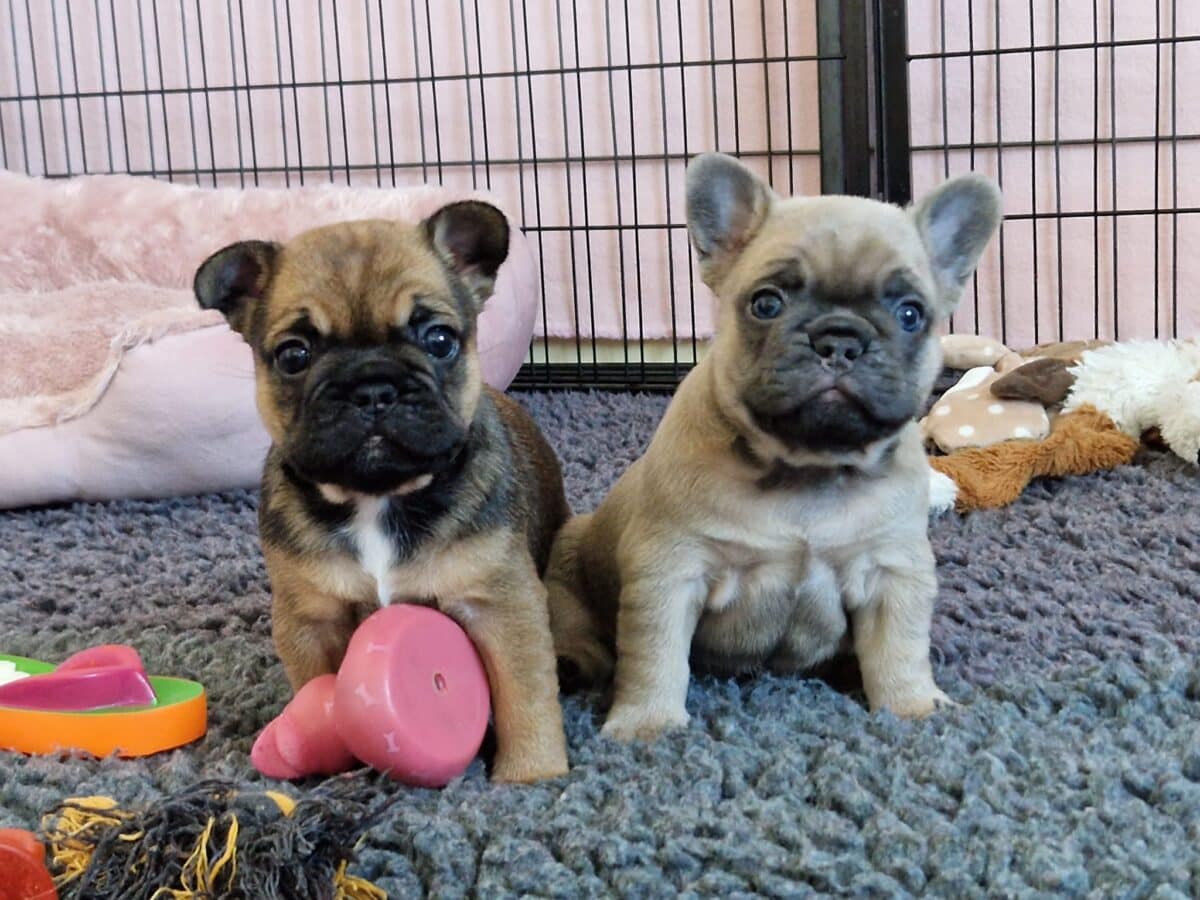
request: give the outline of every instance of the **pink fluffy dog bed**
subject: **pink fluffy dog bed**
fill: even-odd
[[[383,190],[327,186],[295,189],[202,189],[125,176],[91,176],[53,182],[0,171],[0,368],[0,508],[82,499],[148,498],[256,486],[268,440],[255,411],[251,351],[216,313],[198,310],[189,287],[196,267],[213,250],[242,239],[284,240],[312,226],[357,218],[387,218],[416,222],[446,203],[472,195],[436,187]],[[511,250],[478,326],[483,378],[498,389],[507,387],[528,351],[537,309],[537,277],[529,245],[514,221]]]

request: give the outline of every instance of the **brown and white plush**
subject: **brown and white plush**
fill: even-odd
[[[1044,405],[1035,402],[1001,399],[993,394],[993,386],[1007,374],[991,367],[982,366],[968,370],[959,382],[948,390],[937,400],[920,424],[927,441],[946,453],[965,448],[989,446],[1002,441],[1015,439],[1040,440],[1048,435],[1050,423]]]

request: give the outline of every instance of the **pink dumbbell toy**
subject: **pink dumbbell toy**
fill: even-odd
[[[252,763],[265,776],[284,779],[341,772],[363,762],[406,784],[440,787],[465,770],[480,748],[490,713],[489,686],[480,657],[464,631],[448,616],[427,607],[404,604],[382,608],[366,619],[354,632],[338,674],[321,676],[307,683],[257,738],[251,752]]]

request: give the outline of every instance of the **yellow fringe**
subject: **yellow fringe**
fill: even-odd
[[[60,886],[81,876],[88,867],[96,841],[96,831],[119,826],[133,817],[132,813],[118,808],[115,800],[101,796],[71,798],[53,823],[51,814],[43,818],[42,828],[49,844],[51,857],[62,871],[54,880]],[[194,900],[198,897],[220,896],[234,888],[237,871],[236,844],[240,826],[236,816],[232,816],[226,832],[222,853],[210,864],[208,847],[218,820],[210,818],[181,871],[177,888],[160,887],[150,899]],[[366,880],[347,873],[348,861],[342,860],[334,878],[335,900],[387,900],[387,892]],[[290,816],[297,805],[293,799],[281,792],[267,791],[266,795],[274,801],[283,815]],[[137,841],[143,837],[143,832],[120,836],[123,841]]]
[[[115,800],[102,796],[91,796],[71,799],[56,820],[51,824],[52,813],[43,818],[42,827],[49,843],[51,858],[63,869],[54,881],[60,886],[77,878],[85,871],[90,861],[95,841],[95,831],[119,826],[132,817],[131,813],[118,809]],[[140,833],[122,836],[122,840],[133,841],[142,837]]]
[[[346,871],[348,864],[344,859],[340,865],[334,879],[335,892],[334,896],[335,900],[387,900],[388,896],[387,892],[364,879],[357,876],[348,875]]]

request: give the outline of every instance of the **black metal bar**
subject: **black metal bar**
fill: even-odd
[[[318,18],[318,33],[320,50],[322,81],[321,94],[324,119],[327,157],[326,161],[329,183],[333,183],[335,179],[334,169],[333,132],[330,119],[328,90],[330,84],[327,74],[327,60],[324,17],[323,10],[323,2],[316,2]],[[346,179],[349,181],[349,172]]]
[[[579,141],[583,207],[583,231],[587,272],[588,302],[593,380],[598,378],[599,358],[596,331],[596,322],[594,276],[594,266],[591,237],[589,193],[587,171],[586,137],[584,123],[584,108],[582,88],[582,76],[578,71],[580,60],[580,50],[577,3],[572,0],[572,27],[573,47],[576,71],[576,96],[579,131]]]
[[[717,80],[717,65],[712,65],[709,70],[711,87],[711,97],[713,124],[713,138],[712,149],[716,151],[721,151],[720,132],[720,110],[718,101]],[[715,15],[714,0],[707,0],[708,20],[709,58],[716,60],[715,26]],[[616,149],[615,144],[615,130],[614,133],[614,153]]]
[[[117,36],[117,30],[114,0],[110,0],[109,5],[113,42],[113,55],[116,71],[118,104],[121,116],[121,125],[124,154],[124,163],[127,168],[132,166],[130,154],[126,108],[120,59],[119,40]]]
[[[146,129],[150,163],[152,168],[157,169],[155,158],[153,120],[151,108],[149,88],[149,76],[147,50],[142,12],[142,0],[138,0],[135,6],[138,23],[138,32],[143,80],[143,84],[147,89],[145,96]],[[166,164],[171,167],[170,159]]]
[[[32,77],[35,95],[40,95],[40,86],[32,18],[29,4],[29,0],[25,0],[27,27],[29,39],[29,49]],[[49,169],[48,155],[42,106],[43,101],[39,99],[34,105],[38,126],[38,132],[43,164],[43,172]],[[14,19],[14,31],[15,29],[15,9],[10,1],[10,14]],[[19,65],[14,51],[14,66]]]
[[[785,89],[785,108],[787,112],[787,131],[788,163],[789,195],[795,195],[795,160],[791,155],[794,145],[792,114],[793,112],[791,82],[791,65],[785,62],[784,67],[785,77],[784,81]],[[782,20],[784,56],[790,55],[790,41],[788,13],[788,0],[780,0]]]
[[[621,183],[619,166],[613,165],[617,225],[616,223],[621,299],[622,334],[622,344],[625,376],[629,379],[629,348],[628,303],[625,274],[626,270],[623,227],[622,196],[624,192]],[[615,91],[613,83],[612,48],[610,0],[604,0],[606,61],[609,65],[607,76],[608,86],[610,118],[614,157],[617,153],[618,139],[615,99]],[[716,109],[715,68],[713,93],[714,113]],[[710,26],[710,40],[711,32],[712,0],[709,0]]]
[[[741,135],[739,105],[738,73],[738,67],[736,47],[736,21],[733,0],[729,0],[729,25],[730,51],[732,83],[733,112],[735,153],[740,156],[741,152]]]
[[[575,236],[573,232],[569,237],[569,251],[571,278],[571,299],[575,325],[575,336],[576,367],[582,370],[583,361],[582,338],[580,325],[579,279]],[[566,76],[562,75],[559,79],[560,99],[564,148],[565,153],[569,156],[570,142],[570,131],[568,110]],[[562,4],[555,4],[555,18],[558,56],[560,67],[565,69],[566,65],[563,35]],[[564,168],[568,223],[573,225],[575,221],[573,189],[570,164],[565,164]],[[573,5],[573,15],[578,14]],[[593,363],[595,358],[593,347]]]
[[[464,81],[467,100],[468,145],[471,164],[472,189],[478,189],[478,176],[476,165],[475,114],[470,77]],[[459,0],[460,29],[462,41],[464,72],[470,76],[470,58],[468,41],[467,18],[465,0]]]
[[[474,7],[477,69],[479,74],[480,102],[483,142],[484,174],[486,187],[490,190],[492,186],[490,144],[488,134],[488,121],[486,89],[486,83],[484,79],[482,56],[482,36],[480,23],[479,0],[474,0]]]
[[[338,13],[338,2],[331,3],[336,68],[337,74],[337,88],[342,136],[343,156],[346,184],[350,185],[352,181],[350,165],[351,164],[349,146],[348,126],[346,113],[345,84],[343,77],[342,59],[340,37],[340,21]]]
[[[65,4],[72,75],[72,82],[77,92],[79,85],[77,59],[71,4]],[[80,144],[82,167],[83,172],[89,172],[87,157],[87,145],[83,122],[82,101],[76,97],[76,115],[80,131]],[[2,132],[2,117],[0,117],[0,132]],[[7,156],[5,152],[5,160],[7,164]],[[62,86],[60,81],[60,91]]]
[[[1005,144],[1003,138],[1002,87],[1003,82],[1001,66],[1002,56],[995,56],[995,100],[997,152],[997,179],[1002,188],[1004,183],[1003,164]],[[1005,255],[1005,223],[1003,218],[998,228],[999,262],[1001,276],[999,281],[1000,299],[1000,318],[1001,343],[1008,344],[1008,320]],[[995,33],[999,41],[1000,29],[1000,6],[996,3],[994,19]]]
[[[1154,143],[1155,139],[1151,133],[1142,135],[1106,136],[1061,139],[1057,141],[1044,139],[1034,141],[1009,139],[1004,142],[1004,148],[1017,149],[1034,147],[1043,148],[1052,148],[1056,146],[1080,146],[1091,147],[1095,145]],[[912,153],[925,152],[938,152],[946,150],[983,149],[999,149],[1000,145],[993,141],[980,141],[975,143],[954,142],[948,145],[940,144],[927,144],[915,145],[910,148]],[[1200,133],[1188,133],[1174,136],[1180,141],[1200,141]]]
[[[249,129],[251,164],[253,180],[256,186],[260,183],[255,125],[256,118],[253,107],[253,98],[251,92],[246,91],[247,122]],[[238,0],[238,11],[240,31],[242,46],[243,70],[245,75],[245,82],[249,82],[250,75],[249,68],[249,53],[246,38],[244,8],[243,0]],[[237,95],[235,92],[234,97],[236,106]],[[233,67],[236,73],[236,62]]]
[[[162,92],[165,88],[165,78],[163,70],[163,62],[161,36],[159,21],[157,0],[152,0],[152,14],[154,18],[154,30],[160,97],[160,110],[162,115],[165,153],[168,168],[172,168],[172,162],[169,117],[167,110],[166,96]]]
[[[879,57],[876,84],[879,114],[878,193],[889,202],[905,205],[912,201],[912,185],[909,126],[906,0],[876,0],[875,22]]]
[[[429,55],[429,79],[432,104],[432,111],[434,130],[434,147],[437,164],[438,178],[439,183],[444,182],[444,173],[442,163],[442,147],[440,135],[440,117],[438,97],[438,87],[435,69],[435,56],[433,48],[433,34],[429,0],[425,0],[425,11],[427,44]]]
[[[1177,128],[1178,104],[1177,44],[1172,43],[1171,48],[1171,121],[1172,195],[1172,324],[1171,337],[1179,338],[1179,310],[1178,287],[1179,283],[1178,270],[1179,263],[1178,222],[1178,203],[1179,178]],[[1177,0],[1172,0],[1172,30],[1178,30],[1178,9]]]
[[[1040,344],[1040,304],[1039,300],[1038,237],[1037,221],[1031,222],[1033,310],[1034,345]],[[1031,50],[1029,55],[1030,71],[1030,129],[1031,141],[1036,140],[1038,107],[1036,100],[1036,54]],[[1037,213],[1037,149],[1030,147],[1031,195],[1031,210]],[[1028,10],[1029,14],[1030,44],[1035,44],[1035,19],[1034,0],[1029,0]]]
[[[975,92],[976,82],[975,57],[973,52],[968,58],[969,89],[970,93],[969,112],[969,169],[975,171],[976,151]],[[972,278],[974,326],[977,334],[981,332],[980,314],[981,310],[979,279],[978,270]],[[973,2],[969,2],[967,6],[968,36],[968,49],[973,51],[975,46]]]
[[[381,65],[384,78],[384,104],[387,127],[390,175],[393,188],[396,184],[396,165],[391,97],[391,85],[387,82],[388,72],[387,42],[386,37],[389,29],[386,21],[383,0],[378,0],[380,48],[381,52]]]
[[[237,91],[236,53],[233,26],[232,7],[231,0],[227,0],[227,26],[229,42],[231,73],[231,82],[234,89],[232,96],[235,118],[235,133],[237,145],[238,165],[238,174],[241,188],[245,186],[245,170],[240,107]],[[254,180],[257,185],[258,172],[254,171]]]
[[[285,0],[285,7],[289,56],[289,66],[292,77],[292,100],[297,146],[297,169],[300,185],[304,185],[305,166],[303,160],[302,126],[298,101],[298,89],[296,85],[295,54],[290,0]]]
[[[376,88],[373,84],[370,88],[370,99],[373,155],[375,160],[376,182],[377,187],[381,187],[383,182],[382,173],[382,162],[378,116],[378,106],[376,96]],[[364,34],[367,50],[368,75],[370,79],[374,80],[374,62],[373,31],[371,25],[370,0],[363,0],[364,18]],[[382,22],[377,32],[382,33]],[[471,149],[473,153],[473,141]]]
[[[671,343],[672,361],[675,377],[679,376],[678,328],[677,319],[677,302],[675,282],[674,238],[669,230],[666,235],[668,284],[671,321]],[[660,105],[660,113],[662,120],[663,153],[667,151],[670,142],[667,121],[667,111],[665,69],[659,69]],[[658,55],[660,60],[665,59],[661,0],[655,0],[657,40]],[[670,164],[664,166],[665,197],[668,223],[670,221],[672,196]],[[765,0],[762,0],[764,25],[764,56],[766,51],[765,32]],[[768,103],[766,111],[769,118],[771,111]],[[769,128],[768,124],[768,147],[770,149]]]
[[[56,75],[60,93],[65,89],[59,35],[57,5],[51,4],[50,8],[52,28],[54,36],[54,50]],[[72,171],[69,132],[67,120],[67,105],[65,99],[59,102],[63,142],[63,152],[66,168]],[[81,127],[80,138],[81,148],[83,143],[83,136]],[[86,162],[83,169],[86,170]]]
[[[1060,130],[1061,126],[1060,52],[1055,51],[1054,56],[1054,125],[1055,197],[1056,227],[1057,297],[1058,341],[1065,341],[1065,312],[1063,288],[1063,242],[1061,152]],[[1055,35],[1055,43],[1059,42],[1061,19],[1061,7],[1060,0],[1055,0],[1054,9]]]
[[[946,49],[946,0],[939,0],[939,20],[940,77],[939,90],[941,105],[941,121],[943,178],[948,180],[950,173],[950,147],[948,106],[947,59],[945,55]],[[956,330],[956,315],[952,312],[949,318],[948,331],[953,334]],[[912,149],[910,144],[910,155]]]
[[[826,59],[818,64],[818,109],[820,140],[821,191],[825,194],[840,194],[846,192],[844,112],[844,70],[845,66],[842,39],[840,0],[817,0],[816,12],[818,53]]]
[[[486,72],[469,76],[465,74],[420,75],[397,77],[346,79],[341,84],[346,87],[392,84],[423,84],[431,81],[444,82],[465,80],[469,77],[486,80],[563,74],[557,67],[499,72]],[[827,58],[819,54],[786,56],[766,58],[750,57],[735,60],[726,58],[674,61],[665,64],[667,68],[706,68],[745,65],[832,61],[840,61],[840,58]],[[37,95],[15,94],[0,97],[0,102],[14,102],[81,98],[85,99],[107,97],[139,97],[146,93],[146,89],[122,88],[116,91],[60,92]],[[215,85],[202,88],[190,86],[167,89],[166,94],[211,92],[215,94],[234,91],[233,86]],[[658,70],[658,63],[615,63],[611,70],[622,71]],[[238,85],[236,91],[275,91],[281,86],[276,83],[267,82],[247,85]],[[567,70],[566,74],[606,74],[610,69],[606,66],[584,66]],[[285,87],[320,88],[337,83],[326,80],[289,82]],[[157,88],[149,93],[158,94]]]
[[[280,125],[282,145],[285,186],[291,187],[291,173],[289,163],[289,152],[287,130],[286,96],[283,84],[282,42],[279,27],[279,13],[278,4],[272,4],[273,29],[275,43],[276,73],[280,83],[279,92]],[[297,119],[297,129],[299,124]]]
[[[640,217],[638,197],[637,165],[633,163],[630,167],[631,174],[632,196],[634,257],[638,328],[639,372],[643,380],[645,369],[645,339],[642,270],[642,250],[640,238]],[[637,125],[635,110],[635,101],[632,83],[633,72],[626,73],[629,110],[629,137],[631,154],[636,153],[636,142],[635,137]],[[629,0],[624,0],[624,24],[626,60],[631,62],[631,37],[629,21]],[[734,69],[735,89],[735,122],[736,120],[736,69],[736,65]],[[733,24],[731,20],[731,39],[732,41]]]
[[[1160,219],[1158,212],[1160,191],[1160,173],[1161,97],[1162,93],[1161,74],[1162,65],[1161,54],[1161,43],[1155,44],[1155,132],[1154,155],[1154,205],[1155,209],[1154,224],[1154,280],[1153,284],[1154,334],[1155,340],[1160,337]],[[1161,4],[1155,0],[1155,27],[1156,39],[1162,39]]]
[[[871,79],[872,55],[869,51],[868,3],[839,3],[840,17],[841,46],[844,53],[842,68],[842,149],[844,180],[842,192],[863,196],[874,195],[871,161],[874,144],[874,136],[871,118]]]
[[[1115,40],[1102,41],[1098,39],[1088,42],[1079,42],[1068,44],[1045,44],[1028,47],[1015,46],[1009,47],[999,47],[950,52],[944,55],[950,58],[970,56],[977,57],[1022,54],[1033,52],[1065,51],[1078,50],[1082,51],[1111,48],[1145,46],[1157,44],[1185,44],[1200,41],[1200,34],[1180,36]],[[917,61],[938,58],[941,54],[936,53],[911,54],[910,61]]]
[[[522,6],[522,30],[524,41],[525,76],[528,105],[531,160],[533,177],[534,209],[538,225],[542,226],[541,180],[539,176],[539,162],[537,148],[536,105],[533,94],[533,77],[528,73],[531,66],[531,60],[528,17],[528,6]],[[545,252],[542,233],[539,233],[539,281],[542,311],[543,331],[549,336],[549,325],[545,263]],[[550,363],[550,344],[548,339],[544,346],[544,362],[548,367]],[[514,69],[515,63],[516,46],[514,37]],[[516,87],[519,93],[519,82]]]
[[[1113,340],[1119,340],[1120,332],[1119,291],[1119,279],[1120,275],[1118,250],[1119,222],[1115,218],[1112,223],[1111,245],[1112,249],[1112,299],[1113,321]],[[1110,129],[1113,136],[1117,135],[1116,76],[1115,62],[1116,52],[1115,45],[1109,49],[1109,67]],[[1117,147],[1114,143],[1111,147],[1111,201],[1114,209],[1119,209],[1117,172],[1118,168]],[[1110,38],[1115,38],[1115,0],[1109,0],[1109,26]]]
[[[699,362],[698,341],[696,330],[695,278],[693,274],[688,278],[689,294],[689,309],[691,328],[691,365]],[[690,159],[687,111],[687,90],[685,70],[680,69],[680,107],[682,119],[682,134],[683,156]],[[677,32],[680,59],[684,54],[684,45],[682,0],[676,0]],[[685,233],[685,243],[687,248],[689,273],[695,272],[692,243]],[[665,155],[668,151],[665,145],[663,149]]]
[[[768,153],[767,162],[769,184],[774,184],[774,146],[771,120],[773,111],[771,102],[770,87],[770,65],[763,62],[764,93],[763,98],[764,118],[766,130],[766,144]],[[760,33],[762,45],[762,54],[765,59],[768,55],[767,21],[766,0],[760,0]],[[659,9],[659,33],[660,55],[661,59],[661,9]],[[664,77],[664,70],[660,70],[660,78]],[[664,108],[664,138],[665,136],[665,106]],[[664,139],[664,149],[667,144]],[[790,108],[788,112],[790,117]]]
[[[1093,250],[1094,322],[1093,337],[1098,339],[1100,335],[1100,282],[1099,259],[1099,228],[1100,224],[1099,203],[1099,128],[1100,106],[1099,57],[1099,17],[1098,0],[1093,0],[1093,140],[1093,209],[1095,213],[1093,224]]]
[[[195,0],[197,28],[201,66],[201,75],[205,105],[212,180],[213,187],[217,185],[217,173],[218,169],[215,152],[215,145],[210,96],[208,88],[207,65],[203,21],[200,0]],[[196,169],[201,171],[198,158],[196,162]],[[290,37],[290,11],[289,13],[289,41]],[[111,148],[110,150],[110,170],[111,168]],[[106,123],[107,121],[107,102],[106,104]]]
[[[412,31],[412,49],[417,99],[418,125],[419,131],[422,175],[422,180],[428,180],[428,160],[426,148],[426,134],[424,114],[424,94],[422,87],[419,44],[417,27],[416,0],[410,0],[410,11]],[[514,69],[516,68],[515,61],[516,51],[514,42],[513,52],[514,56]]]

